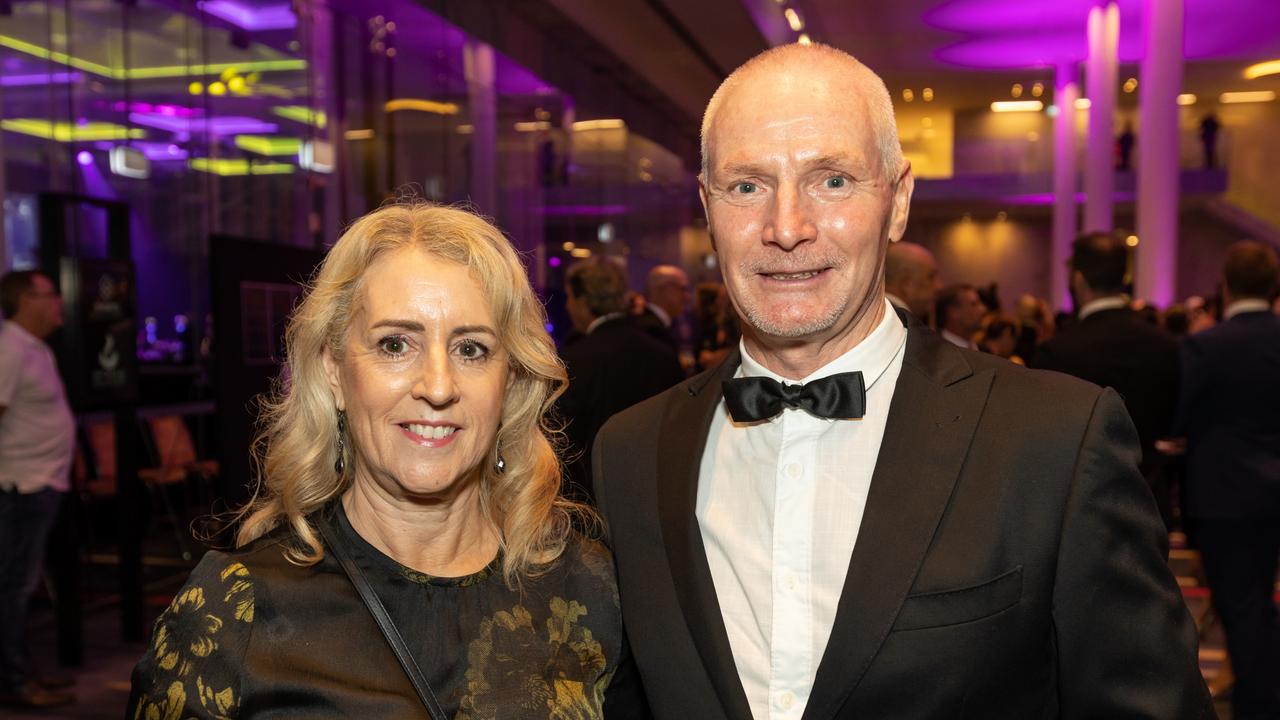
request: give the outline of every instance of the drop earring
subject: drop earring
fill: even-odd
[[[345,413],[341,410],[337,410],[337,419],[336,459],[334,463],[334,471],[340,476],[344,475],[345,465]]]
[[[505,461],[501,453],[500,444],[495,444],[495,460],[493,467],[496,473],[503,474],[505,470]]]

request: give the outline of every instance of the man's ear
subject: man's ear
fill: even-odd
[[[911,171],[910,161],[904,159],[902,170],[894,186],[888,237],[893,242],[900,241],[904,236],[909,214],[910,203],[914,188],[914,177]]]
[[[333,355],[327,346],[322,353],[322,361],[326,378],[334,398],[337,410],[341,411],[345,410],[345,400],[342,389],[341,378],[341,366]]]

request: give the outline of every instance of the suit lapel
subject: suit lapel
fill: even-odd
[[[734,662],[695,513],[699,468],[713,414],[721,398],[720,383],[734,374],[741,360],[736,350],[716,369],[685,384],[687,392],[673,400],[665,417],[658,447],[663,449],[658,462],[658,499],[663,538],[673,581],[683,614],[700,656],[727,717],[750,719],[751,711]]]
[[[837,616],[803,716],[804,720],[834,718],[863,677],[893,624],[903,602],[913,584],[952,493],[990,389],[993,374],[990,370],[975,374],[961,352],[914,322],[908,333],[906,356],[894,393],[864,515],[837,610]]]

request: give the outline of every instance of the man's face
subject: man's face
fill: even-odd
[[[684,272],[674,273],[665,279],[652,301],[661,307],[670,317],[675,318],[683,314],[692,297],[688,279]]]
[[[950,326],[960,334],[966,337],[977,331],[981,327],[982,319],[986,312],[986,308],[975,290],[965,290],[960,292],[955,303],[949,310],[947,314]]]
[[[904,289],[905,295],[902,299],[906,303],[913,314],[920,318],[928,318],[933,310],[937,294],[941,287],[938,277],[938,270],[934,259],[930,256],[921,261],[920,265],[916,267]]]
[[[50,279],[42,274],[32,276],[32,286],[22,293],[17,314],[28,319],[38,336],[46,337],[64,324],[63,303],[60,295]]]
[[[727,290],[740,315],[761,335],[822,343],[841,334],[883,297],[883,257],[888,236],[900,237],[905,226],[912,181],[905,167],[902,179],[886,176],[867,110],[857,86],[836,70],[805,72],[785,67],[756,71],[731,90],[721,104],[708,131],[708,173],[702,179],[702,195]]]

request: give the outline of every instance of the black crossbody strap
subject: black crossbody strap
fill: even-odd
[[[362,571],[356,564],[336,537],[331,523],[323,518],[316,522],[328,547],[340,564],[372,615],[415,689],[431,720],[446,720],[446,716],[433,691],[410,652],[399,631]]]

